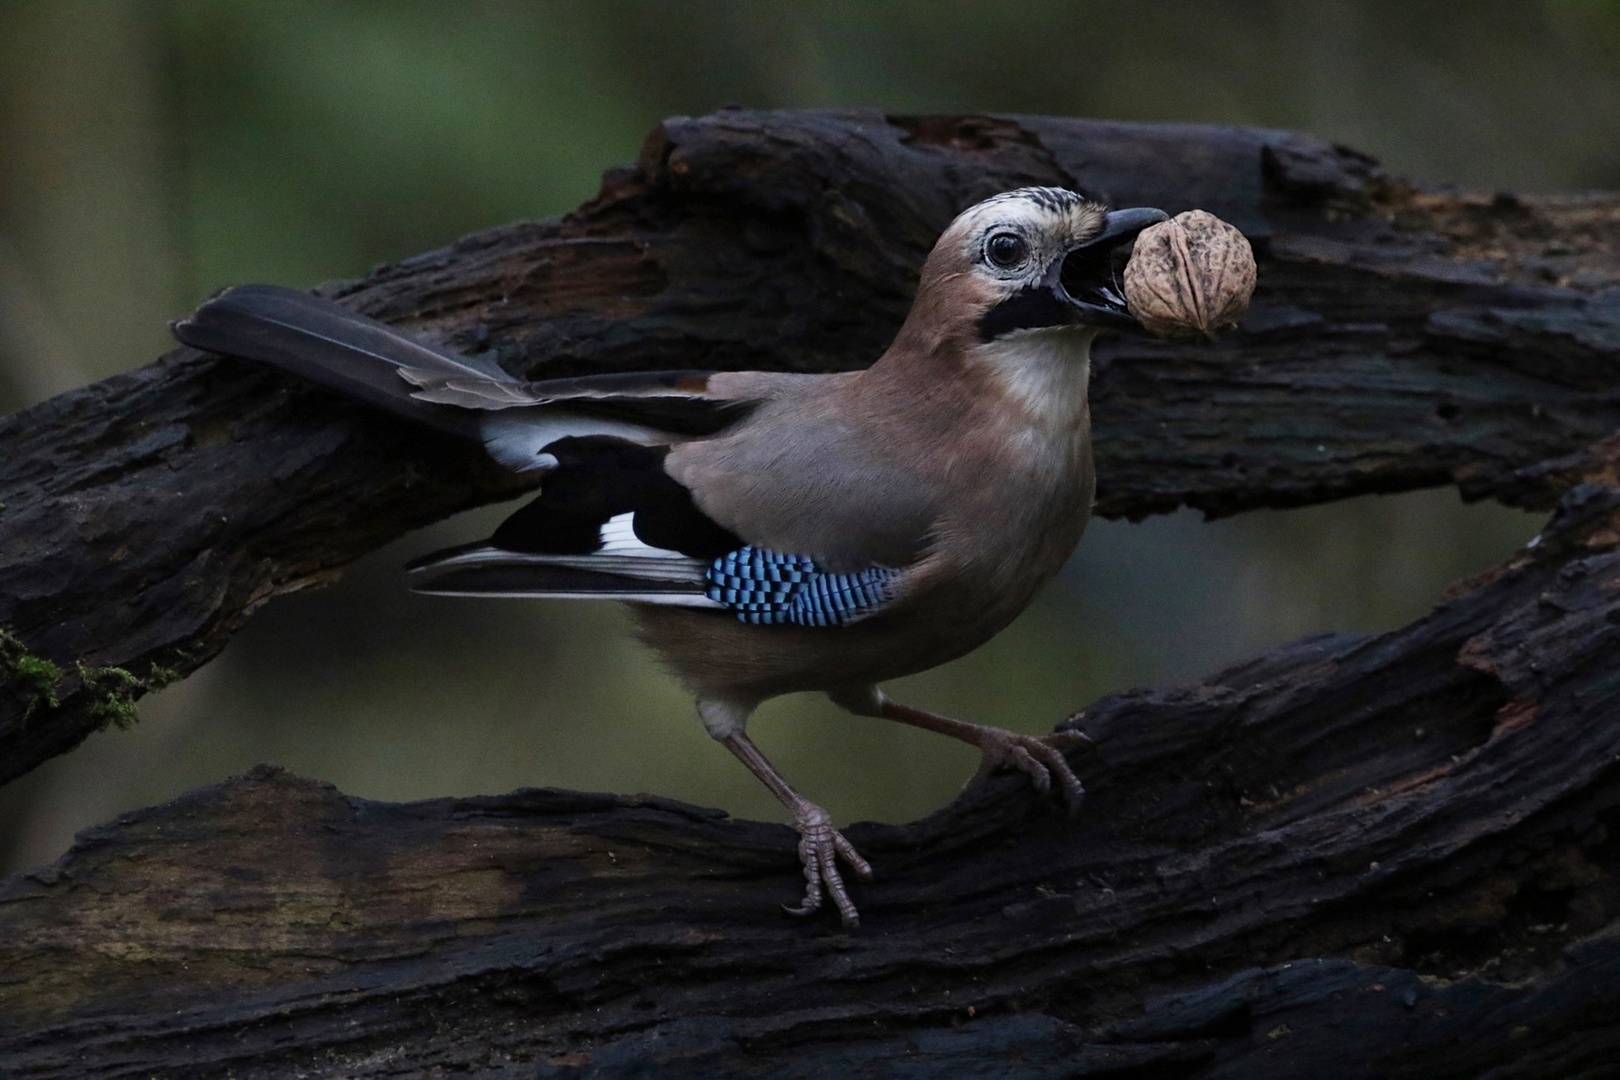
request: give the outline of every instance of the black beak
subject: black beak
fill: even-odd
[[[1073,322],[1107,328],[1141,330],[1140,323],[1129,313],[1119,282],[1119,273],[1123,265],[1123,248],[1145,229],[1170,217],[1164,211],[1151,208],[1130,208],[1107,213],[1102,231],[1070,251],[1050,267],[1041,284],[1071,309]]]

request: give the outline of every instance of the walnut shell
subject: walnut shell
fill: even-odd
[[[1216,331],[1236,325],[1246,310],[1256,282],[1256,265],[1250,244],[1239,230],[1204,210],[1191,210],[1148,228],[1138,235],[1123,277],[1124,294],[1130,312],[1149,332],[1162,336],[1214,335]]]

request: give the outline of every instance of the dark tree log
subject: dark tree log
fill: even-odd
[[[0,884],[0,1062],[6,1075],[556,1075],[1296,1076],[1609,1075],[1620,1049],[1620,439],[1620,328],[1620,198],[1481,198],[1397,179],[1355,153],[1287,133],[1048,120],[732,113],[663,125],[635,169],[609,175],[600,196],[563,221],[498,229],[329,290],[360,308],[529,372],[689,366],[849,367],[872,359],[904,313],[916,264],[950,214],[984,194],[1025,183],[1063,183],[1117,203],[1208,208],[1245,228],[1261,255],[1261,293],[1242,329],[1217,347],[1117,342],[1100,355],[1095,388],[1102,512],[1136,517],[1186,504],[1216,514],[1438,484],[1557,514],[1537,543],[1409,628],[1378,638],[1313,638],[1185,689],[1117,695],[1077,721],[1099,744],[1079,765],[1093,794],[1078,825],[1042,813],[1019,780],[995,781],[917,825],[850,830],[877,867],[857,934],[773,913],[796,879],[791,831],[656,800],[550,792],[391,807],[266,770],[88,833],[56,867]],[[265,598],[318,581],[403,530],[512,490],[471,456],[257,369],[180,350],[151,366],[0,421],[1,780],[75,745],[150,683],[200,665]]]
[[[1310,639],[1184,690],[1131,692],[1098,702],[1078,721],[1099,743],[1081,767],[1091,794],[1078,824],[1042,809],[1020,778],[998,779],[917,825],[848,830],[880,872],[859,894],[865,922],[854,934],[775,912],[799,879],[791,831],[660,800],[551,791],[401,805],[373,804],[268,768],[89,832],[57,866],[0,885],[0,1055],[8,1076],[383,1076],[451,1073],[569,1077],[864,1076],[1601,1076],[1620,1059],[1620,671],[1620,489],[1613,455],[1570,493],[1540,543],[1418,624],[1383,637]]]
[[[694,366],[817,369],[858,366],[876,358],[903,316],[920,259],[954,212],[989,193],[1026,183],[1062,183],[1116,203],[1209,208],[1248,231],[1262,258],[1260,295],[1242,330],[1217,348],[1118,342],[1100,352],[1095,391],[1101,513],[1137,517],[1187,504],[1215,514],[1453,482],[1467,495],[1547,508],[1558,486],[1525,480],[1518,470],[1586,445],[1620,426],[1620,200],[1481,198],[1429,189],[1389,176],[1355,153],[1282,132],[1013,118],[886,118],[877,114],[730,114],[663,124],[635,168],[609,175],[598,198],[560,222],[506,226],[328,290],[366,311],[470,350],[494,347],[511,368],[529,373]],[[510,482],[470,454],[264,371],[178,349],[149,367],[58,398],[0,422],[0,621],[14,644],[61,667],[55,707],[31,683],[0,704],[0,783],[75,745],[148,685],[204,663],[261,601],[326,579],[363,553],[415,526],[511,492]]]

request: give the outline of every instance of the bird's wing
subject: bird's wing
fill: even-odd
[[[838,626],[872,616],[896,600],[903,590],[905,567],[874,564],[833,569],[812,550],[789,550],[755,544],[704,512],[691,490],[667,471],[670,448],[639,446],[625,440],[592,436],[557,440],[546,451],[557,461],[546,476],[541,495],[507,519],[489,541],[439,552],[413,564],[417,591],[443,595],[597,598],[711,609],[757,625]]]
[[[525,382],[504,378],[488,378],[402,367],[398,375],[414,386],[410,398],[428,408],[449,407],[460,413],[479,415],[479,433],[488,453],[499,463],[518,472],[549,472],[556,467],[551,445],[564,438],[598,436],[615,438],[650,447],[716,434],[747,416],[760,400],[759,376],[711,371],[632,372]]]
[[[843,626],[877,614],[895,600],[905,571],[877,566],[857,572],[831,572],[821,567],[813,557],[762,550],[746,545],[710,561],[643,546],[627,552],[622,537],[634,534],[632,512],[611,519],[601,528],[601,549],[582,555],[511,552],[491,544],[471,545],[432,556],[412,568],[426,576],[414,591],[437,595],[544,598],[607,599],[666,606],[701,608],[730,613],[750,625]]]
[[[180,340],[195,347],[263,362],[400,416],[479,440],[498,463],[544,477],[540,496],[504,522],[489,542],[442,552],[415,565],[424,592],[512,596],[593,596],[718,609],[760,624],[832,625],[867,616],[890,601],[898,574],[892,554],[910,543],[909,525],[899,530],[905,543],[894,544],[900,491],[885,495],[882,514],[867,514],[857,500],[846,502],[841,520],[816,511],[873,466],[842,467],[814,407],[816,376],[698,371],[611,374],[527,382],[508,376],[489,355],[465,356],[422,342],[327,299],[276,286],[238,286],[224,291],[172,328]],[[741,484],[777,505],[798,503],[811,529],[756,528],[755,515],[734,513],[739,501],[719,488]],[[741,426],[751,430],[737,445],[755,452],[712,469],[668,468],[676,447],[734,437]],[[748,422],[754,412],[768,403],[775,419],[762,427]]]
[[[487,412],[557,406],[579,415],[598,416],[648,426],[673,435],[706,435],[718,432],[746,413],[753,403],[744,391],[721,373],[705,370],[615,373],[524,382],[505,377],[490,377],[403,366],[398,374],[415,388],[409,394],[415,400]]]

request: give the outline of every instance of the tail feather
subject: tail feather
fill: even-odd
[[[401,371],[444,379],[516,382],[495,366],[432,348],[334,302],[296,290],[270,285],[250,285],[228,288],[171,328],[182,343],[212,352],[256,360],[395,414],[470,438],[479,438],[479,416],[451,405],[424,401],[412,396],[415,386]]]
[[[652,427],[610,417],[598,417],[544,405],[542,399],[493,363],[434,348],[334,302],[299,291],[267,284],[230,287],[172,326],[173,335],[187,345],[217,353],[259,361],[372,406],[480,442],[495,461],[518,472],[544,473],[557,463],[543,451],[549,444],[566,437],[602,435],[647,445],[668,441],[669,436]]]

